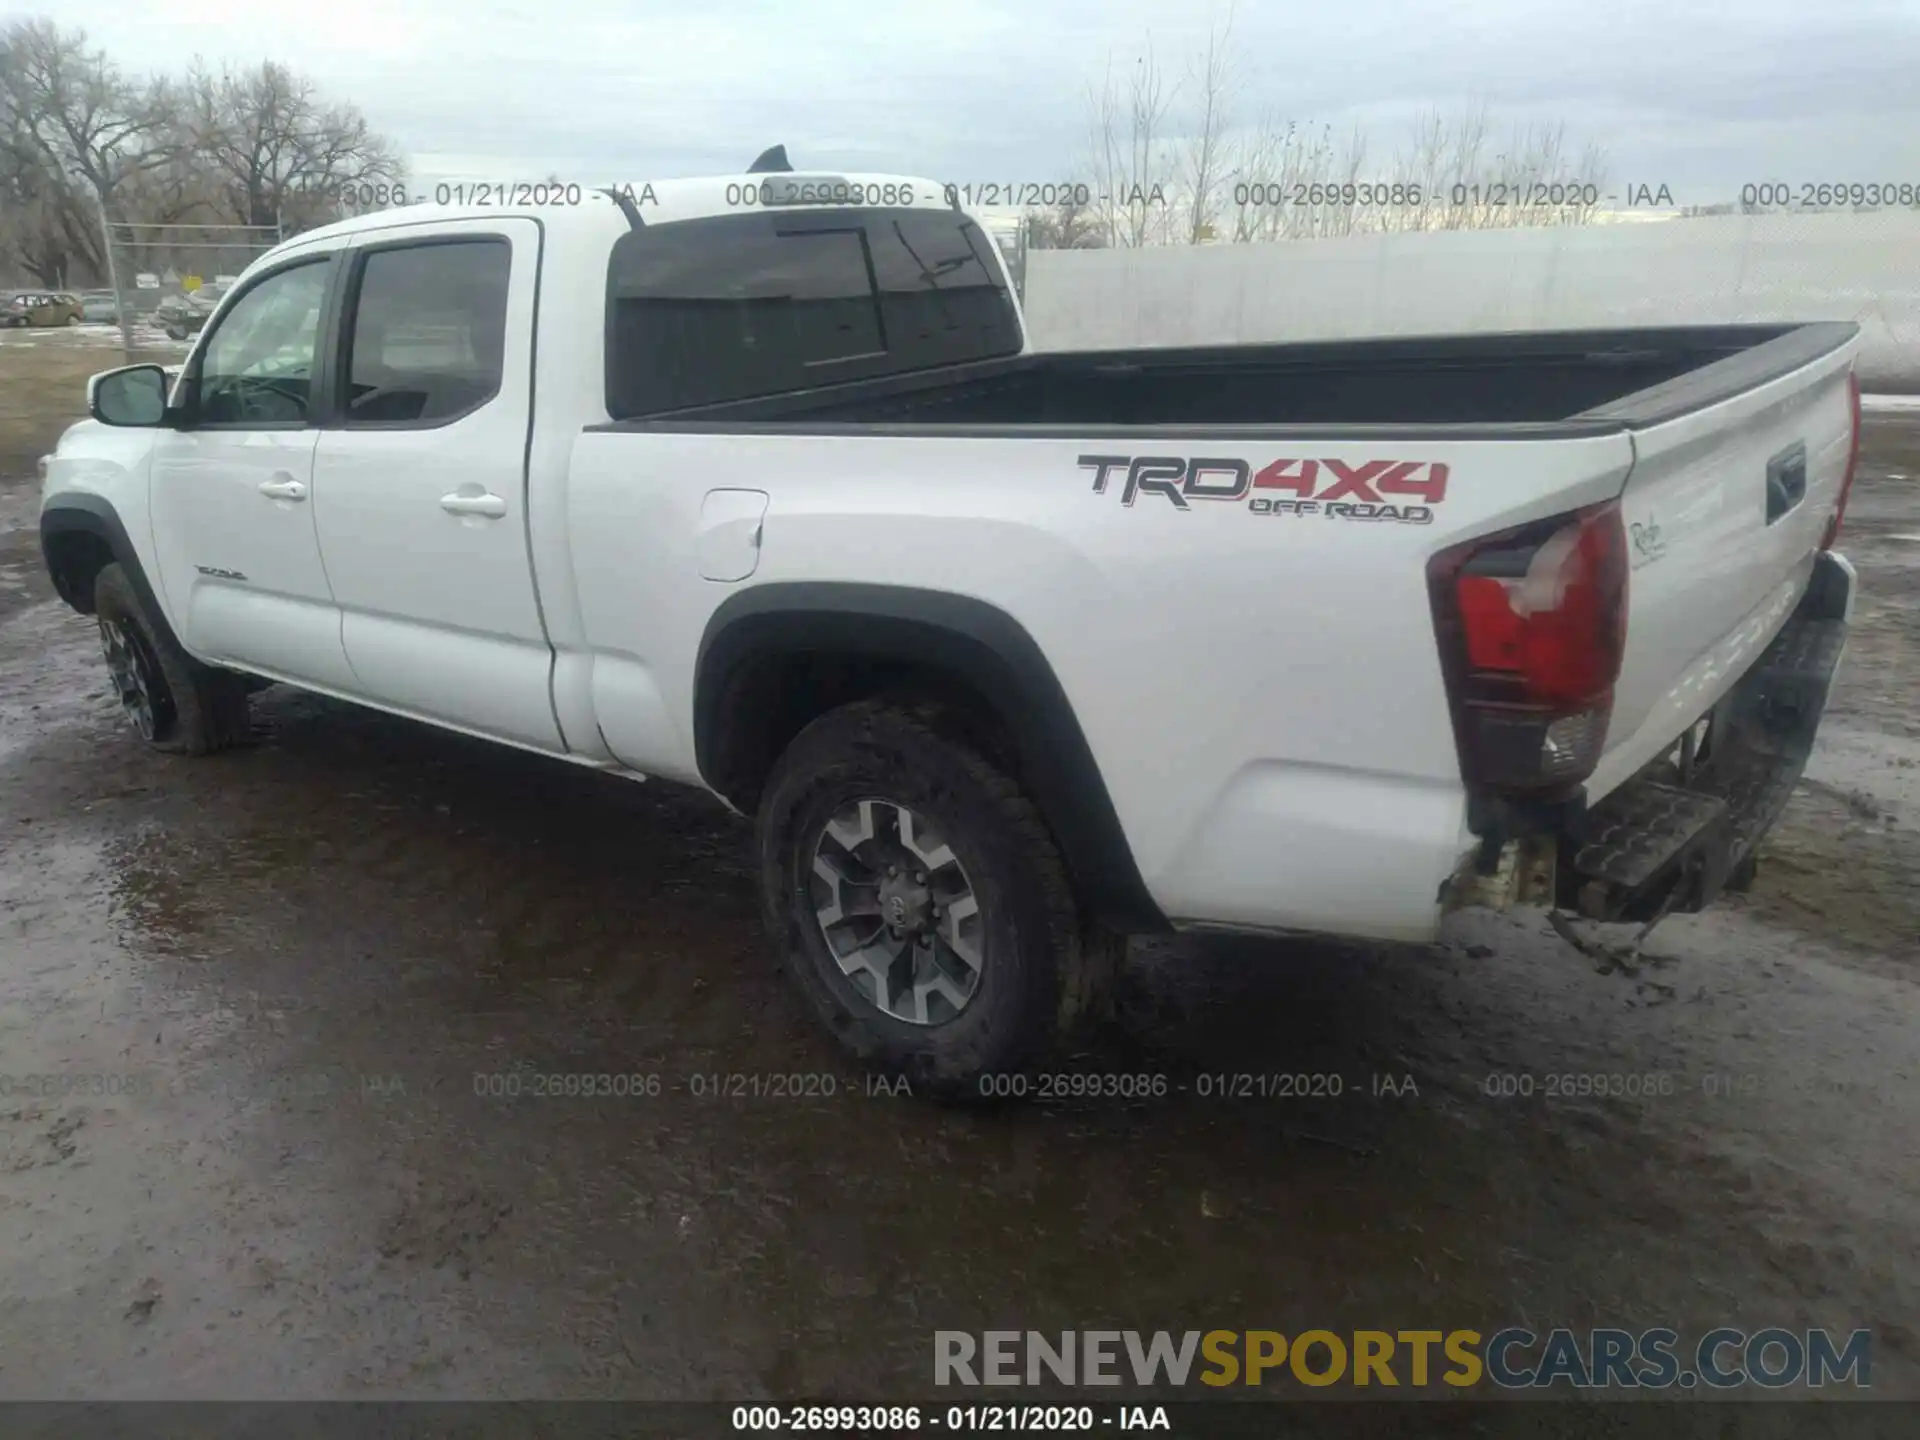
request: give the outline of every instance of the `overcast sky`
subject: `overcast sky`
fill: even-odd
[[[410,156],[416,178],[539,179],[553,171],[586,183],[741,170],[767,144],[785,143],[797,168],[895,171],[950,181],[1087,179],[1088,89],[1109,67],[1129,67],[1147,46],[1176,75],[1205,38],[1207,0],[553,0],[325,0],[319,5],[268,5],[255,0],[0,0],[9,15],[40,12],[80,27],[130,68],[182,69],[196,54],[214,63],[279,59],[355,103]],[[1245,114],[1266,106],[1306,122],[1365,125],[1380,169],[1415,111],[1485,100],[1500,121],[1565,121],[1572,139],[1604,144],[1614,184],[1669,184],[1679,204],[1730,199],[1747,180],[1920,183],[1920,0],[1342,0],[1301,4],[1240,0],[1233,21]]]

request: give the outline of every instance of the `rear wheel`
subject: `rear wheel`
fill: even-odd
[[[242,676],[200,664],[172,643],[148,613],[120,564],[104,566],[94,582],[95,615],[110,678],[119,703],[136,732],[155,749],[198,756],[228,749],[244,741],[249,734],[247,692]]]
[[[1101,1010],[1124,941],[1089,925],[1077,911],[1057,848],[1038,811],[1006,774],[947,730],[936,707],[864,702],[828,713],[804,730],[778,762],[764,792],[757,825],[763,909],[778,954],[810,1005],[854,1057],[948,1099],[983,1094],[990,1076],[1029,1066],[1077,1022]]]

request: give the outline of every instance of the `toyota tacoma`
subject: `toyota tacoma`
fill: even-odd
[[[250,692],[278,681],[623,777],[701,785],[754,821],[764,922],[778,955],[826,1026],[862,1060],[951,1092],[1036,1060],[1101,1003],[1126,934],[1203,927],[1423,941],[1459,906],[1534,903],[1609,922],[1700,908],[1743,879],[1806,760],[1847,631],[1854,572],[1834,548],[1858,449],[1851,324],[1739,325],[1065,353],[1032,350],[997,247],[941,185],[895,176],[798,174],[774,164],[732,177],[610,187],[568,207],[388,210],[300,234],[256,262],[218,304],[177,377],[136,365],[94,377],[83,419],[45,460],[40,530],[46,566],[66,604],[97,621],[112,682],[140,735],[157,749],[202,755],[244,740]]]

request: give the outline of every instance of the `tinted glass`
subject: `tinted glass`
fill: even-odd
[[[939,212],[905,210],[877,218],[871,226],[876,273],[890,349],[915,368],[1008,353],[1019,348],[1019,335],[1011,300],[1000,282],[1000,270],[987,258],[990,242],[974,224]]]
[[[1016,353],[1021,343],[1015,310],[976,226],[959,215],[937,211],[893,210],[833,213],[772,212],[642,227],[616,242],[609,273],[608,400],[610,414],[624,418]]]
[[[366,256],[354,309],[349,350],[347,416],[349,423],[440,423],[477,408],[497,393],[502,381],[511,250],[506,240],[486,239],[381,250]]]
[[[200,366],[199,420],[207,424],[294,423],[306,420],[322,309],[330,266],[324,257],[275,273],[241,295],[209,336]]]

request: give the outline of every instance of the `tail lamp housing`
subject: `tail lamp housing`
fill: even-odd
[[[1848,456],[1834,512],[1829,522],[1820,547],[1822,551],[1830,550],[1838,538],[1857,469],[1860,450],[1862,427],[1862,411],[1859,379],[1856,371],[1850,368],[1848,374],[1848,385],[1851,433]]]
[[[1473,539],[1437,553],[1428,564],[1429,588],[1464,779],[1471,787],[1544,799],[1568,793],[1590,775],[1602,754],[1625,647],[1629,569],[1625,530],[1617,500]]]

